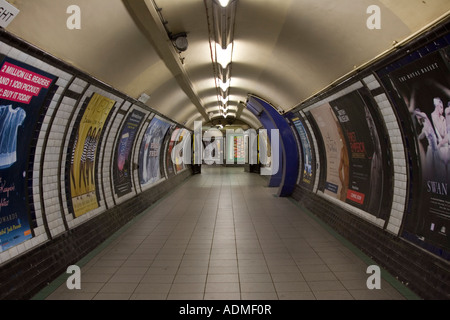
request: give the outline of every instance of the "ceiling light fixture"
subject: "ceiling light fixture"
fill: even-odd
[[[209,13],[208,18],[208,22],[210,34],[210,42],[211,56],[214,68],[214,73],[215,83],[219,105],[222,103],[226,106],[229,100],[228,96],[231,83],[231,72],[233,59],[234,43],[234,28],[236,16],[237,4],[237,0],[206,0],[205,4]]]
[[[223,68],[221,69],[225,69],[232,63],[233,43],[230,43],[224,50],[220,44],[216,43],[215,48],[216,46],[216,60],[219,65]]]
[[[219,0],[220,5],[224,8],[228,6],[230,2],[230,0]]]
[[[229,99],[229,97],[224,98],[223,96],[221,99],[221,100],[224,105],[226,105],[228,103]]]
[[[217,79],[216,77],[216,86],[220,88],[223,92],[226,92],[230,87],[231,83],[231,79],[228,79],[228,81],[224,83],[221,79]]]

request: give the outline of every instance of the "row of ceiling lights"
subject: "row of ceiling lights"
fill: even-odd
[[[231,109],[229,107],[230,100],[231,74],[232,61],[234,46],[234,22],[237,0],[213,0],[213,37],[211,37],[211,44],[210,44],[215,73],[215,83],[218,94],[219,112],[221,116],[225,118],[230,117],[236,117],[237,110]]]

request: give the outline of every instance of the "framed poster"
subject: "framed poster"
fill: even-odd
[[[363,89],[359,89],[345,94],[310,111],[315,120],[320,131],[324,142],[326,153],[326,170],[327,176],[324,188],[325,193],[381,219],[386,219],[389,211],[384,207],[390,198],[388,194],[391,190],[389,175],[391,174],[387,159],[389,146],[385,144],[382,138],[384,136],[372,106],[370,93]]]
[[[308,132],[301,120],[300,115],[297,113],[291,120],[296,128],[298,135],[300,139],[302,156],[302,167],[300,179],[300,184],[306,186],[311,190],[313,186],[314,182],[315,172],[315,162],[314,158],[312,145],[309,137]]]
[[[71,151],[70,158],[71,160],[69,177],[70,181],[70,196],[69,203],[72,207],[74,216],[79,217],[99,207],[97,192],[96,170],[97,152],[100,144],[103,131],[110,113],[116,102],[100,95],[98,93],[94,93],[91,98],[86,99],[82,113],[82,117],[71,144]]]
[[[326,103],[311,110],[310,112],[314,119],[320,132],[324,144],[326,159],[326,179],[323,191],[324,193],[337,199],[345,202],[347,197],[348,189],[350,178],[350,163],[347,146],[345,139],[344,133],[334,112],[330,104]]]
[[[46,113],[51,100],[57,88],[55,84],[57,77],[41,70],[7,57],[0,57],[0,204],[0,252],[15,246],[33,237],[32,228],[37,226],[34,210],[32,193],[32,177],[34,158],[34,152],[41,126],[42,120]]]
[[[120,133],[118,142],[116,147],[113,170],[114,184],[115,193],[120,197],[130,193],[132,190],[132,183],[131,179],[132,171],[132,152],[137,132],[140,127],[145,115],[145,114],[134,109],[128,117]]]
[[[139,157],[139,174],[140,182],[142,186],[153,184],[162,179],[162,175],[160,163],[161,151],[166,134],[172,124],[170,124],[156,115],[152,120],[145,134],[141,145]]]
[[[402,236],[450,261],[450,241],[449,237],[450,219],[450,198],[448,189],[450,180],[450,46],[443,48],[439,40],[425,50],[419,50],[383,70],[379,70],[379,75],[394,104],[401,123],[412,171],[410,175],[411,204],[406,212]]]

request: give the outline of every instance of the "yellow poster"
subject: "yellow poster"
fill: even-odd
[[[70,182],[72,202],[75,217],[78,217],[99,207],[96,191],[95,174],[97,149],[99,145],[101,135],[107,118],[115,103],[114,101],[95,93],[92,97],[85,111],[76,135],[72,153],[70,173]]]

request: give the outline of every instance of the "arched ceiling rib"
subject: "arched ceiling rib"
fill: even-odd
[[[215,114],[219,107],[210,48],[210,38],[206,5],[210,7],[213,0],[8,0],[21,11],[9,26],[8,31],[136,99],[143,92],[151,96],[148,105],[169,118],[192,127],[195,120],[210,123],[210,113]],[[449,12],[450,2],[446,0],[237,0],[234,34],[234,48],[231,74],[230,103],[232,109],[237,109],[240,102],[245,102],[249,93],[260,96],[281,110],[289,110],[349,72],[392,47],[393,41],[400,41],[410,36],[431,22]],[[70,5],[77,5],[81,8],[82,30],[70,30],[65,26],[69,15],[65,12]],[[379,5],[382,16],[382,30],[370,30],[365,26],[369,16],[366,11],[370,5]],[[173,33],[186,32],[190,44],[186,52],[177,53],[167,35],[166,29]],[[259,120],[247,110],[238,110],[236,121],[257,128],[261,126]],[[168,24],[162,23],[154,4],[162,9],[161,14]]]

